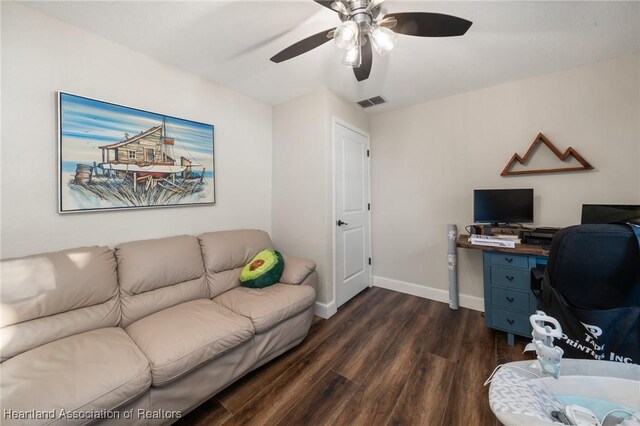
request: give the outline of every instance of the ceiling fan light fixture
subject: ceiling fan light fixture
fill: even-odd
[[[343,65],[353,68],[358,68],[362,63],[361,47],[358,43],[345,52],[342,62]]]
[[[379,55],[383,56],[393,49],[396,43],[397,39],[397,34],[388,28],[377,25],[373,25],[370,30],[370,35],[373,46]]]
[[[313,0],[318,4],[336,12],[341,22],[337,27],[331,28],[305,38],[289,46],[270,58],[271,62],[278,63],[292,59],[324,44],[333,38],[337,48],[345,51],[342,61],[343,65],[351,67],[358,83],[368,79],[371,73],[374,48],[379,55],[385,55],[394,48],[398,34],[419,37],[452,37],[464,35],[473,23],[465,19],[440,13],[422,12],[410,12],[388,13],[384,7],[384,0]]]
[[[383,3],[384,0],[371,0],[367,7],[366,6],[365,12],[370,12],[375,8],[379,6]]]
[[[335,29],[334,38],[336,45],[339,49],[346,50],[352,49],[353,47],[357,45],[360,34],[359,33],[359,27],[357,23],[353,21],[345,21]]]
[[[348,16],[349,12],[347,8],[342,1],[338,0],[331,3],[331,9],[332,9],[342,15]]]

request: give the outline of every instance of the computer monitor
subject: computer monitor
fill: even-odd
[[[474,223],[491,223],[495,224],[506,223],[530,223],[534,222],[533,213],[534,198],[533,189],[476,189],[474,192]]]
[[[640,224],[640,205],[617,205],[595,204],[583,204],[581,222],[583,224],[603,224],[615,222],[628,222]]]

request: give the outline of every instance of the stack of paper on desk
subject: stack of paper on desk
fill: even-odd
[[[520,242],[517,236],[492,236],[478,235],[472,234],[469,239],[470,244],[496,247],[511,248],[515,248],[515,244]]]

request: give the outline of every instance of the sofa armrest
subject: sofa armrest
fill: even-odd
[[[280,280],[280,283],[297,285],[301,283],[316,269],[316,263],[310,260],[291,256],[283,255],[284,262],[285,266]]]

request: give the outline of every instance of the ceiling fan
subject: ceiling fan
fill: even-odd
[[[385,55],[394,47],[398,34],[426,37],[447,37],[464,35],[473,23],[461,18],[444,14],[419,12],[381,14],[381,6],[384,0],[313,0],[319,4],[337,12],[342,23],[338,26],[321,32],[306,38],[286,48],[271,58],[272,62],[279,63],[295,57],[322,45],[333,38],[337,47],[345,51],[342,64],[353,68],[357,81],[363,81],[369,77],[372,65],[372,47],[381,55]]]

